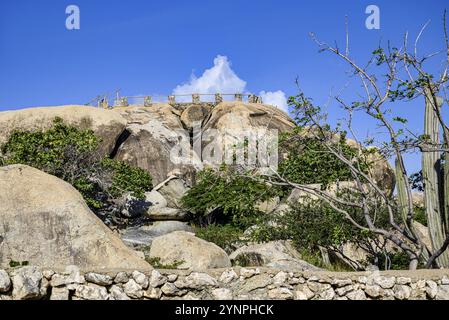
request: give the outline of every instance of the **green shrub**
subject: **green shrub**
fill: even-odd
[[[369,263],[376,264],[380,269],[387,270],[407,270],[409,266],[410,260],[407,254],[401,250],[397,252],[391,252],[387,254],[384,254],[380,252],[375,256],[369,256]],[[422,261],[420,261],[419,266],[422,267],[423,265]]]
[[[342,246],[347,243],[352,243],[364,249],[368,256],[370,264],[376,261],[375,257],[383,252],[382,242],[378,240],[378,236],[371,232],[362,230],[353,225],[343,214],[333,208],[324,201],[308,199],[292,207],[290,211],[271,216],[269,220],[262,221],[251,234],[250,241],[263,242],[278,240],[292,240],[294,245],[305,260],[315,265],[328,268],[321,259],[320,248],[324,248],[333,253],[341,253]],[[388,214],[386,208],[379,207],[377,216],[374,222],[376,226],[388,229]],[[366,226],[362,210],[344,207],[358,224]],[[346,266],[336,263],[330,269],[344,270]],[[349,194],[338,196],[348,201]],[[402,264],[395,262],[397,266]]]
[[[100,141],[94,134],[92,130],[81,130],[77,127],[66,124],[59,118],[55,118],[52,128],[42,131],[14,131],[8,141],[0,148],[2,165],[19,164],[28,165],[58,177],[72,184],[83,196],[86,202],[92,210],[102,217],[114,214],[120,210],[118,199],[128,193],[139,199],[144,198],[144,192],[152,189],[152,180],[150,175],[142,169],[133,167],[127,163],[102,157],[97,151]]]
[[[367,239],[371,235],[362,232],[348,221],[343,215],[332,208],[324,201],[314,200],[310,200],[293,207],[291,211],[286,212],[279,216],[275,217],[273,223],[264,223],[258,226],[258,231],[254,233],[254,240],[265,241],[283,239],[292,239],[296,247],[302,250],[306,249],[310,252],[318,251],[318,247],[331,248],[338,247],[347,242]]]
[[[140,199],[144,197],[144,192],[152,189],[152,179],[149,173],[142,169],[137,167],[134,167],[127,163],[122,161],[113,160],[108,158],[102,159],[102,166],[113,171],[112,180],[112,184],[109,190],[114,197],[118,197],[125,192],[130,192],[132,196]]]
[[[24,131],[18,130],[12,133],[8,141],[0,149],[3,156],[3,162],[5,165],[12,164],[26,164],[54,174],[63,174],[61,171],[66,163],[73,159],[68,159],[72,154],[80,155],[84,155],[92,153],[98,148],[99,141],[92,130],[80,130],[73,126],[66,125],[61,118],[55,118],[52,128],[44,131]]]
[[[190,189],[182,199],[182,204],[185,209],[192,213],[194,217],[211,222],[211,214],[225,219],[225,223],[232,223],[233,226],[238,227],[243,230],[251,225],[262,213],[255,208],[258,201],[265,201],[277,195],[279,190],[265,183],[256,181],[252,179],[236,173],[230,168],[223,167],[220,171],[215,171],[211,169],[204,170],[197,175],[197,182],[195,186]]]
[[[427,216],[424,207],[419,207],[415,206],[414,211],[414,220],[420,223],[425,226],[427,226]]]
[[[151,257],[153,258],[146,257],[145,260],[156,269],[176,269],[186,261],[177,261],[177,260],[173,263],[169,264],[165,264],[161,263],[161,258],[159,257]]]
[[[204,227],[199,227],[195,229],[196,236],[210,242],[214,243],[225,250],[225,251],[229,252],[234,250],[233,244],[242,243],[246,242],[242,240],[243,232],[241,229],[230,224],[223,225],[211,224]]]
[[[28,266],[29,264],[29,262],[27,261],[23,261],[21,262],[13,260],[10,260],[9,262],[9,266],[12,268],[16,268],[22,266]]]

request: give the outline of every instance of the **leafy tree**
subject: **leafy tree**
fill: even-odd
[[[334,135],[329,135],[328,114],[302,92],[290,98],[289,102],[299,126],[308,128],[308,132],[325,147],[326,152],[330,154],[349,170],[352,184],[349,188],[356,191],[359,197],[346,201],[331,192],[305,184],[307,180],[295,171],[291,176],[281,175],[266,178],[274,185],[297,189],[319,199],[344,216],[346,220],[359,230],[376,234],[380,238],[392,242],[408,259],[410,270],[416,269],[422,260],[426,261],[425,267],[449,267],[449,233],[448,229],[449,203],[449,161],[445,161],[449,148],[449,129],[444,114],[444,104],[448,104],[448,98],[444,98],[449,82],[449,45],[445,11],[443,19],[444,53],[443,71],[438,74],[429,74],[427,61],[435,55],[418,56],[417,44],[425,26],[414,41],[414,50],[409,50],[407,34],[399,49],[389,43],[387,48],[377,47],[367,63],[359,64],[350,53],[348,41],[344,50],[321,41],[311,32],[311,38],[318,46],[321,52],[328,52],[340,59],[350,68],[349,75],[361,81],[356,89],[357,100],[349,101],[341,94],[335,95],[335,101],[345,115],[341,117],[345,130],[339,122],[333,131],[337,134],[344,134],[349,131],[362,152],[369,146],[376,145],[381,155],[395,160],[395,175],[397,187],[397,197],[391,197],[388,190],[382,190],[378,181],[364,171],[363,163],[357,161],[335,142]],[[424,98],[424,131],[418,132],[406,127],[408,121],[395,113],[394,105],[397,100],[402,100],[405,104],[418,98]],[[413,203],[412,187],[420,188],[420,178],[424,192],[424,204],[432,245],[428,248],[414,225],[416,213]],[[417,175],[409,180],[405,159],[406,153],[419,151],[422,155],[422,179]],[[359,115],[383,134],[370,136],[361,142],[353,125],[353,119]],[[385,227],[377,221],[380,203],[388,210],[388,223]],[[359,222],[357,212],[363,210],[363,223]],[[341,168],[341,172],[345,175],[345,170]]]
[[[216,244],[229,252],[236,248],[236,244],[245,242],[243,235],[245,230],[249,227],[259,223],[264,219],[264,214],[257,209],[257,204],[272,198],[280,193],[279,189],[272,186],[264,182],[259,182],[249,177],[238,174],[234,168],[223,166],[220,170],[206,169],[197,174],[197,183],[184,196],[181,201],[184,208],[191,213],[197,226],[196,231],[197,236],[211,242]]]

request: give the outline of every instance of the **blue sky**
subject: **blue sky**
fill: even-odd
[[[212,1],[74,0],[22,0],[8,1],[0,1],[0,111],[27,107],[69,104],[84,104],[99,94],[111,92],[120,87],[123,95],[148,94],[169,94],[178,86],[189,81],[192,72],[199,77],[214,64],[214,59],[219,55],[226,56],[236,77],[246,82],[246,90],[253,92],[282,90],[287,96],[296,92],[294,80],[298,76],[303,90],[319,104],[327,102],[330,89],[339,90],[345,83],[346,67],[332,56],[318,53],[317,48],[307,35],[312,31],[321,39],[332,43],[336,41],[343,47],[345,36],[345,14],[349,17],[351,53],[358,61],[364,61],[379,42],[389,40],[400,44],[405,30],[414,37],[426,21],[431,19],[431,23],[421,42],[421,47],[427,51],[441,48],[441,17],[445,6],[449,8],[447,1],[440,0],[430,1],[263,1]],[[365,26],[365,9],[370,3],[380,7],[381,21],[380,30],[368,30]],[[71,4],[79,6],[81,13],[81,29],[69,31],[65,27],[66,7]],[[420,126],[419,113],[402,110],[412,118],[411,125]],[[332,116],[338,118],[338,111]]]

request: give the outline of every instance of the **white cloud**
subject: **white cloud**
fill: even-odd
[[[231,69],[231,63],[226,56],[218,55],[214,60],[214,66],[209,69],[206,69],[203,74],[199,77],[192,75],[189,82],[178,86],[173,90],[173,94],[177,95],[198,93],[201,94],[209,94],[222,93],[226,94],[243,93],[247,92],[246,88],[247,82],[239,78],[237,74]],[[261,96],[264,103],[275,105],[280,109],[287,112],[287,101],[285,93],[279,90],[274,92],[268,91],[270,92],[261,91],[259,95]],[[190,101],[190,97],[183,98],[179,96],[178,101]],[[202,100],[206,100],[204,97]]]
[[[193,75],[188,83],[182,85],[178,85],[173,91],[174,95],[185,94],[199,93],[204,94],[227,93],[239,93],[244,92],[246,86],[246,82],[238,77],[231,68],[231,64],[226,56],[218,55],[214,60],[214,65],[212,68],[205,70],[201,77],[198,78]]]
[[[273,105],[284,111],[288,113],[287,97],[286,96],[284,92],[280,90],[273,92],[269,91],[269,92],[262,91],[258,94],[261,96],[263,103]]]

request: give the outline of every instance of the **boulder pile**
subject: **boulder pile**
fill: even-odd
[[[194,152],[199,139],[194,134],[196,129],[225,131],[227,135],[222,141],[223,145],[236,143],[231,130],[276,130],[280,133],[292,130],[295,126],[293,120],[283,111],[268,105],[235,101],[220,103],[214,106],[203,104],[172,105],[165,103],[155,103],[150,107],[135,105],[108,110],[76,105],[56,107],[34,108],[14,111],[0,112],[0,145],[6,141],[15,130],[44,130],[50,128],[56,116],[82,129],[91,129],[101,139],[99,152],[105,156],[124,161],[148,171],[152,176],[155,187],[145,194],[145,199],[136,201],[129,195],[121,214],[126,218],[145,217],[145,224],[131,227],[114,233],[109,229],[89,210],[82,197],[73,187],[57,178],[30,167],[19,165],[0,167],[0,266],[7,266],[13,263],[28,263],[35,266],[48,267],[75,265],[82,268],[120,268],[142,270],[152,268],[135,249],[143,251],[147,259],[158,259],[159,263],[185,269],[203,269],[229,267],[232,263],[247,266],[263,266],[295,271],[314,270],[318,269],[303,261],[298,253],[287,242],[275,242],[258,245],[250,244],[240,248],[229,256],[222,249],[194,236],[194,230],[189,224],[189,215],[181,206],[181,198],[195,184],[195,174],[204,167],[202,154]],[[286,202],[276,198],[256,205],[260,210],[267,213],[284,211],[301,196],[293,192]],[[394,190],[392,171],[385,159],[380,159],[375,171],[375,178],[382,183],[382,188]],[[208,147],[209,141],[200,141],[200,151]],[[132,290],[132,282],[127,290]],[[88,292],[89,288],[79,289]]]

